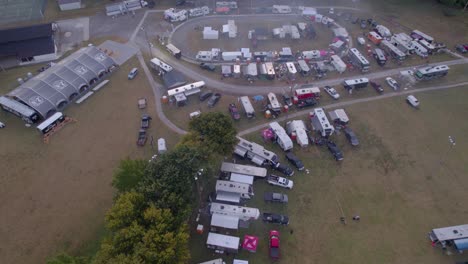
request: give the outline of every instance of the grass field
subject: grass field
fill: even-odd
[[[345,160],[341,163],[335,162],[326,148],[313,146],[303,149],[295,148],[294,152],[301,158],[311,173],[296,173],[292,178],[295,182],[295,188],[287,192],[290,201],[288,205],[267,205],[262,201],[263,191],[285,191],[261,182],[254,183],[255,198],[246,205],[259,208],[262,212],[286,213],[291,217],[290,225],[285,228],[264,224],[259,221],[254,222],[250,228],[234,234],[241,237],[245,234],[260,236],[259,249],[257,253],[242,252],[236,257],[256,263],[270,263],[267,251],[267,232],[271,229],[279,229],[282,236],[282,258],[279,263],[450,263],[464,256],[444,256],[439,249],[432,249],[425,234],[433,228],[465,223],[468,212],[460,207],[465,199],[468,180],[464,176],[468,171],[467,143],[464,137],[468,132],[468,124],[464,121],[467,110],[468,91],[464,88],[420,94],[421,110],[415,110],[406,105],[402,97],[397,97],[383,101],[354,105],[346,109],[351,119],[350,125],[360,138],[361,144],[358,148],[352,148],[345,140],[344,135],[333,135],[334,139],[344,152]],[[204,249],[206,234],[202,236],[194,233],[192,240],[193,263],[217,257],[211,251]],[[284,159],[281,149],[270,143],[263,143],[258,134],[253,134],[247,138],[260,142]],[[346,227],[339,222],[341,206],[348,221]],[[449,134],[457,139],[456,147],[450,148],[448,140]],[[351,221],[351,216],[358,214],[362,217],[359,223]]]
[[[8,126],[0,131],[0,181],[0,198],[3,202],[0,206],[0,231],[2,238],[0,242],[0,263],[44,263],[45,258],[61,250],[76,253],[91,254],[97,247],[97,242],[103,233],[103,216],[112,203],[113,191],[110,185],[112,173],[120,160],[127,157],[134,158],[149,158],[152,153],[149,143],[143,148],[137,148],[135,143],[142,111],[137,108],[137,98],[144,96],[148,99],[148,106],[146,110],[153,118],[149,135],[166,138],[169,150],[178,140],[177,135],[168,131],[159,121],[155,113],[153,94],[143,73],[131,82],[126,79],[130,68],[139,67],[137,59],[133,58],[109,77],[110,83],[79,106],[73,104],[65,110],[65,114],[78,120],[51,137],[50,144],[43,144],[38,132],[33,128],[26,128],[20,119],[10,114],[0,111],[0,120]],[[2,88],[1,94],[12,88],[16,78],[27,72],[26,68],[19,68],[3,73],[0,77],[2,83],[13,83]]]

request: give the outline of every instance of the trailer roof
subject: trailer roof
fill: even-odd
[[[239,218],[237,217],[218,214],[217,214],[216,213],[212,215],[211,222],[211,226],[215,226],[225,228],[237,230],[239,226]]]
[[[207,239],[207,244],[210,245],[219,246],[224,248],[235,249],[237,250],[239,248],[240,238],[238,237],[224,235],[210,232]]]
[[[236,173],[260,177],[266,177],[267,173],[267,171],[265,168],[252,166],[237,164],[225,162],[223,162],[221,167],[221,171],[226,172]]]
[[[444,241],[451,240],[468,238],[468,224],[465,225],[453,226],[434,229],[432,231],[439,241]]]

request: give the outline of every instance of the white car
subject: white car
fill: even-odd
[[[406,99],[406,100],[412,107],[417,108],[419,107],[420,103],[417,98],[413,95],[409,95]]]
[[[359,37],[358,36],[357,41],[360,45],[365,45],[366,43],[365,39],[363,37]]]
[[[390,77],[387,77],[386,80],[387,84],[396,91],[396,90],[400,89],[400,85],[397,82],[397,81]]]
[[[5,124],[1,122],[0,123],[0,128],[4,128],[5,126]]]
[[[336,100],[340,98],[340,96],[338,92],[334,88],[329,86],[325,86],[324,89],[332,98]]]
[[[329,14],[334,14],[334,8],[330,8],[329,10]]]

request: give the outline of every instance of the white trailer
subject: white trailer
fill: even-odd
[[[294,132],[296,136],[296,141],[299,146],[303,147],[307,147],[309,143],[309,139],[308,139],[306,127],[303,121],[301,120],[293,120],[286,123],[286,129],[289,135],[292,135]]]
[[[290,6],[286,5],[273,5],[272,10],[273,13],[282,14],[288,14],[292,12],[292,10]]]
[[[302,57],[305,59],[316,59],[320,58],[320,51],[318,50],[312,50],[310,51],[303,51],[302,53]]]
[[[255,117],[255,111],[253,106],[252,105],[248,96],[243,96],[239,99],[244,109],[245,114],[247,118],[251,118]]]
[[[195,58],[200,61],[208,61],[217,60],[219,57],[220,49],[214,48],[210,51],[198,51],[198,52]]]
[[[234,205],[218,203],[211,203],[210,206],[210,212],[212,215],[215,214],[225,215],[235,217],[237,217],[242,220],[247,221],[252,220],[256,220],[260,217],[260,213],[259,209],[255,208],[245,207]]]
[[[167,152],[166,142],[164,138],[159,138],[157,142],[158,144],[158,153],[161,154],[165,154],[163,153]]]
[[[344,125],[348,124],[349,120],[349,118],[344,109],[335,109],[335,110],[328,112],[328,114],[333,122],[336,123],[343,125]]]
[[[405,39],[405,37],[397,34],[393,36],[392,37],[390,42],[407,55],[408,55],[414,52],[414,49],[412,45],[410,45],[410,40]]]
[[[323,108],[315,108],[313,112],[310,112],[311,123],[312,125],[313,130],[319,132],[322,137],[327,137],[331,136],[334,132],[334,128],[330,123],[327,117]]]
[[[240,174],[236,173],[231,173],[229,180],[233,182],[244,183],[248,184],[253,185],[254,179],[254,177],[249,175]]]
[[[418,42],[414,40],[410,42],[410,44],[414,50],[417,55],[423,58],[426,58],[428,55],[428,50]]]
[[[174,8],[170,8],[164,11],[164,16],[165,20],[169,20],[171,22],[178,22],[187,20],[188,16],[187,15],[187,11],[185,10],[177,10]]]
[[[262,166],[267,164],[276,165],[279,161],[278,156],[274,152],[267,150],[262,146],[254,142],[248,141],[240,137],[236,137],[239,141],[234,150],[234,154],[238,155],[243,158],[247,158],[257,165]]]
[[[286,66],[288,70],[288,75],[290,79],[294,80],[296,76],[297,72],[297,70],[293,62],[286,62]]]
[[[223,61],[235,61],[237,59],[241,59],[242,57],[242,52],[238,51],[234,52],[222,52],[221,55]]]
[[[211,221],[211,226],[218,227],[235,230],[238,230],[239,226],[239,218],[237,217],[219,214],[212,214]]]
[[[204,40],[215,40],[219,39],[219,31],[217,30],[215,30],[211,27],[204,27],[202,34]]]
[[[302,76],[306,76],[310,75],[310,68],[306,62],[304,61],[306,60],[299,60],[297,61],[298,63],[298,69],[299,69]]]
[[[219,1],[221,2],[216,2],[216,7],[218,8],[223,7],[227,7],[231,9],[237,9],[238,7],[237,2],[235,1]]]
[[[391,31],[386,27],[382,25],[377,25],[375,29],[378,34],[382,37],[384,38],[388,38],[392,36]]]
[[[180,56],[182,55],[180,50],[172,44],[170,43],[166,45],[166,49],[175,57],[178,58],[182,57]]]
[[[208,6],[203,6],[201,7],[200,7],[192,9],[189,10],[189,16],[192,17],[204,16],[209,14],[210,12],[210,10]]]
[[[257,65],[253,63],[249,63],[251,64],[245,65],[243,67],[243,73],[245,77],[250,78],[254,78],[258,76],[258,72]]]
[[[249,175],[257,177],[264,178],[267,176],[267,171],[265,168],[252,166],[223,162],[220,170],[225,173],[235,173],[240,174]]]
[[[233,253],[237,253],[239,248],[240,242],[240,238],[238,237],[224,235],[210,232],[208,235],[207,241],[206,243],[208,248],[217,250],[215,251],[221,253],[228,252]]]
[[[237,193],[241,195],[241,198],[246,199],[251,199],[254,195],[252,185],[247,184],[243,183],[234,182],[221,180],[217,180],[216,183],[216,188],[215,186],[216,193],[220,192]]]
[[[264,64],[265,66],[267,78],[272,79],[276,78],[275,77],[275,73],[274,66],[272,62],[267,62]]]
[[[284,128],[277,122],[272,122],[269,124],[269,128],[273,131],[275,135],[275,139],[279,146],[285,151],[287,151],[293,148],[293,144],[291,139],[287,134]]]
[[[404,53],[399,49],[387,40],[382,40],[380,47],[386,51],[394,58],[401,61],[405,59],[406,58],[406,54]]]
[[[341,58],[337,55],[332,55],[331,58],[331,63],[340,74],[346,71],[347,66],[346,65]]]
[[[271,110],[275,111],[276,112],[280,112],[282,107],[277,98],[275,94],[273,93],[268,93],[267,95],[269,102]]]
[[[216,194],[216,201],[219,202],[225,202],[235,204],[239,204],[241,201],[241,194],[237,193],[230,192],[218,191]]]
[[[200,263],[197,264],[227,264],[222,260],[224,259],[218,258],[220,259],[216,259]]]

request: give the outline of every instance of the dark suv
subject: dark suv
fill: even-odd
[[[280,163],[275,164],[277,165],[272,165],[272,168],[286,175],[287,176],[293,176],[294,174],[294,170],[287,166]]]
[[[211,108],[215,106],[217,104],[221,97],[221,94],[220,93],[216,93],[214,94],[209,98],[208,103],[207,102],[209,108]]]
[[[327,147],[334,157],[336,161],[340,161],[344,159],[343,155],[341,151],[335,143],[331,141],[328,141],[327,143]]]
[[[204,101],[209,98],[213,95],[213,92],[211,91],[204,91],[206,92],[202,92],[199,96],[199,100],[201,101]]]
[[[288,152],[286,155],[287,160],[292,164],[300,171],[304,170],[304,166],[301,160],[291,152]]]

